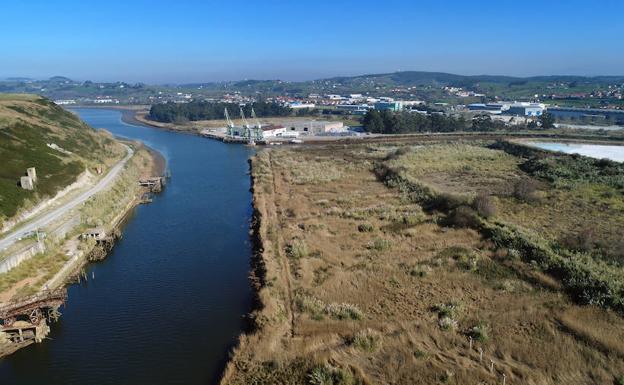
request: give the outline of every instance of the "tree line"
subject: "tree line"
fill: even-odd
[[[508,128],[504,122],[493,120],[489,114],[479,114],[468,120],[462,116],[457,117],[434,113],[426,115],[404,111],[400,112],[369,110],[362,120],[364,130],[371,133],[392,134],[435,132],[478,131],[478,132],[503,130]],[[540,128],[552,128],[554,120],[551,114],[545,113],[538,119],[540,123]],[[528,128],[537,128],[537,122],[533,127],[530,123]]]
[[[239,104],[235,103],[210,102],[202,101],[193,101],[188,103],[175,103],[171,102],[152,105],[150,109],[149,118],[156,121],[167,123],[177,123],[189,121],[225,119],[224,109],[227,108],[232,118],[238,118],[240,114],[239,109]],[[277,103],[260,101],[252,104],[248,104],[241,107],[246,117],[250,117],[252,107],[258,117],[277,116],[287,116],[291,115],[293,111],[290,107],[283,106]]]

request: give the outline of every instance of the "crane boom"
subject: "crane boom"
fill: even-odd
[[[255,121],[256,127],[257,129],[261,129],[262,127],[260,121],[259,121],[253,108],[253,106],[251,110],[251,115],[254,121]]]
[[[227,122],[227,126],[233,129],[234,125],[230,118],[227,108],[225,108],[224,114]]]
[[[227,108],[225,108],[224,113],[226,119],[227,127],[227,134],[231,136],[235,135],[234,134],[234,125],[230,118]]]
[[[241,106],[240,108],[239,106],[241,118],[243,123],[243,126],[248,129],[250,128],[250,126],[245,117]]]

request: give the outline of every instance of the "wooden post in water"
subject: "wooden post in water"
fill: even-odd
[[[469,338],[469,349],[472,350],[473,344],[473,339],[471,335]]]
[[[480,360],[480,362],[482,362],[483,354],[483,349],[481,348],[479,348]]]
[[[490,359],[490,372],[493,373],[494,369],[494,361]]]

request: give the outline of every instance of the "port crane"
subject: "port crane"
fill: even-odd
[[[258,140],[262,139],[263,135],[262,134],[262,126],[252,106],[251,112],[251,116],[255,123],[254,130],[254,135],[256,140]]]
[[[227,108],[225,108],[224,113],[227,123],[227,135],[232,136],[234,136],[234,125],[231,119],[230,118]]]
[[[254,136],[252,133],[252,131],[251,127],[245,117],[242,107],[239,107],[240,111],[241,118],[243,123],[244,131],[244,137],[246,137],[249,145],[255,145]]]

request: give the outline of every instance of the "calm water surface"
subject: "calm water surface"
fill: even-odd
[[[600,145],[576,143],[543,142],[527,142],[529,145],[552,151],[557,151],[567,153],[574,153],[599,159],[606,158],[624,163],[624,146],[612,145]]]
[[[123,231],[123,237],[106,260],[88,267],[88,277],[94,272],[95,280],[69,287],[69,298],[60,321],[52,325],[48,341],[25,348],[0,362],[0,385],[38,384],[114,384],[118,385],[163,384],[209,384],[217,382],[229,349],[244,326],[243,319],[251,305],[251,290],[247,279],[251,249],[248,240],[248,227],[251,211],[247,160],[252,150],[242,146],[232,145],[188,135],[178,134],[122,123],[118,111],[94,109],[77,109],[82,119],[97,128],[105,128],[118,136],[141,140],[164,154],[173,177],[162,194],[156,196],[153,203],[138,207]]]

